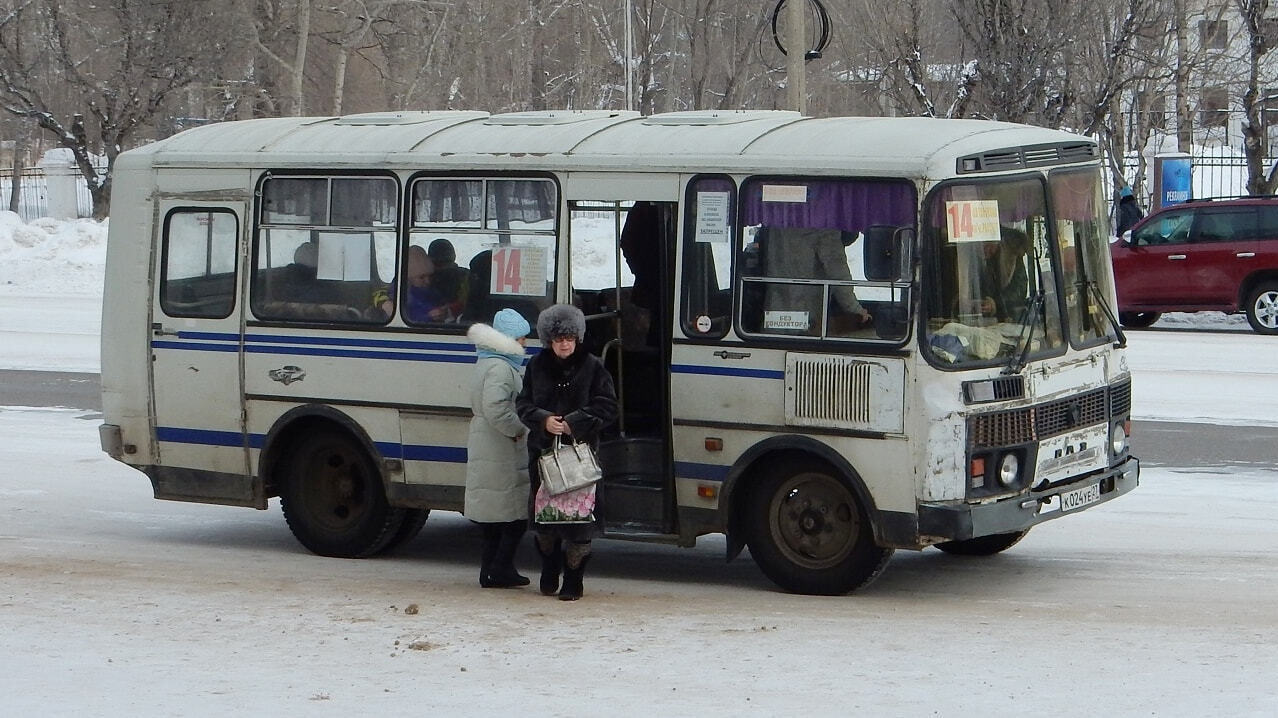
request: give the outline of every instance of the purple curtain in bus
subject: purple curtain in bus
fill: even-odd
[[[861,232],[869,225],[915,226],[916,200],[914,186],[909,182],[875,181],[810,180],[805,182],[756,180],[744,185],[741,199],[745,225],[757,225],[835,229],[848,232]],[[786,187],[806,187],[806,202],[763,202],[763,188],[768,185]]]

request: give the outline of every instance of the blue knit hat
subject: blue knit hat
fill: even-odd
[[[1120,189],[1120,197],[1128,197],[1134,195],[1132,190],[1129,186],[1125,186]]]
[[[530,333],[531,327],[527,320],[515,310],[510,308],[505,308],[496,313],[492,325],[495,330],[513,339],[524,337]]]

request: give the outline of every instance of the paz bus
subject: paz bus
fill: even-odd
[[[510,306],[530,320],[552,303],[573,303],[587,316],[586,346],[604,360],[617,386],[621,414],[601,445],[598,520],[604,537],[693,546],[700,535],[723,533],[729,560],[746,548],[765,575],[786,591],[845,594],[874,580],[896,549],[938,548],[950,554],[993,555],[1019,542],[1034,525],[1098,506],[1137,487],[1139,462],[1129,453],[1131,379],[1115,309],[1104,186],[1095,141],[1066,132],[988,121],[911,118],[812,118],[785,111],[689,111],[645,116],[623,111],[421,111],[239,121],[199,127],[120,155],[115,167],[102,326],[103,450],[149,476],[156,498],[266,509],[276,496],[292,534],[314,554],[343,557],[377,556],[416,536],[431,510],[462,510],[473,348],[465,329]],[[406,276],[413,252],[430,256],[430,291],[448,296],[447,311],[415,313],[409,295],[422,277]]]

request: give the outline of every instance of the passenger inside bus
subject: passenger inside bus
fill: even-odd
[[[409,248],[406,269],[408,284],[406,294],[406,303],[403,309],[403,315],[406,321],[414,323],[443,322],[451,319],[448,306],[432,283],[436,268],[425,248],[415,245]],[[388,317],[393,314],[398,293],[398,279],[392,282],[386,292],[378,292],[375,299],[379,307]]]
[[[461,317],[465,308],[468,295],[469,271],[460,267],[456,262],[456,252],[452,243],[444,238],[437,238],[428,245],[427,253],[434,267],[431,283],[439,297],[450,321],[454,321]]]
[[[755,236],[764,276],[775,278],[849,281],[853,279],[845,250],[860,235],[835,229],[760,227]],[[768,283],[763,308],[763,330],[804,333],[815,336],[821,335],[821,321],[825,318],[829,334],[847,335],[873,325],[873,316],[859,301],[852,286],[845,284],[829,284],[830,306],[824,308],[821,285],[782,283]]]

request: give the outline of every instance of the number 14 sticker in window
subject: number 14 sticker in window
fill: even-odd
[[[998,200],[962,200],[946,202],[946,223],[949,241],[953,243],[999,241],[1000,237]]]
[[[546,262],[546,250],[540,247],[503,245],[493,248],[492,257],[490,295],[510,295],[545,296],[547,279]]]

